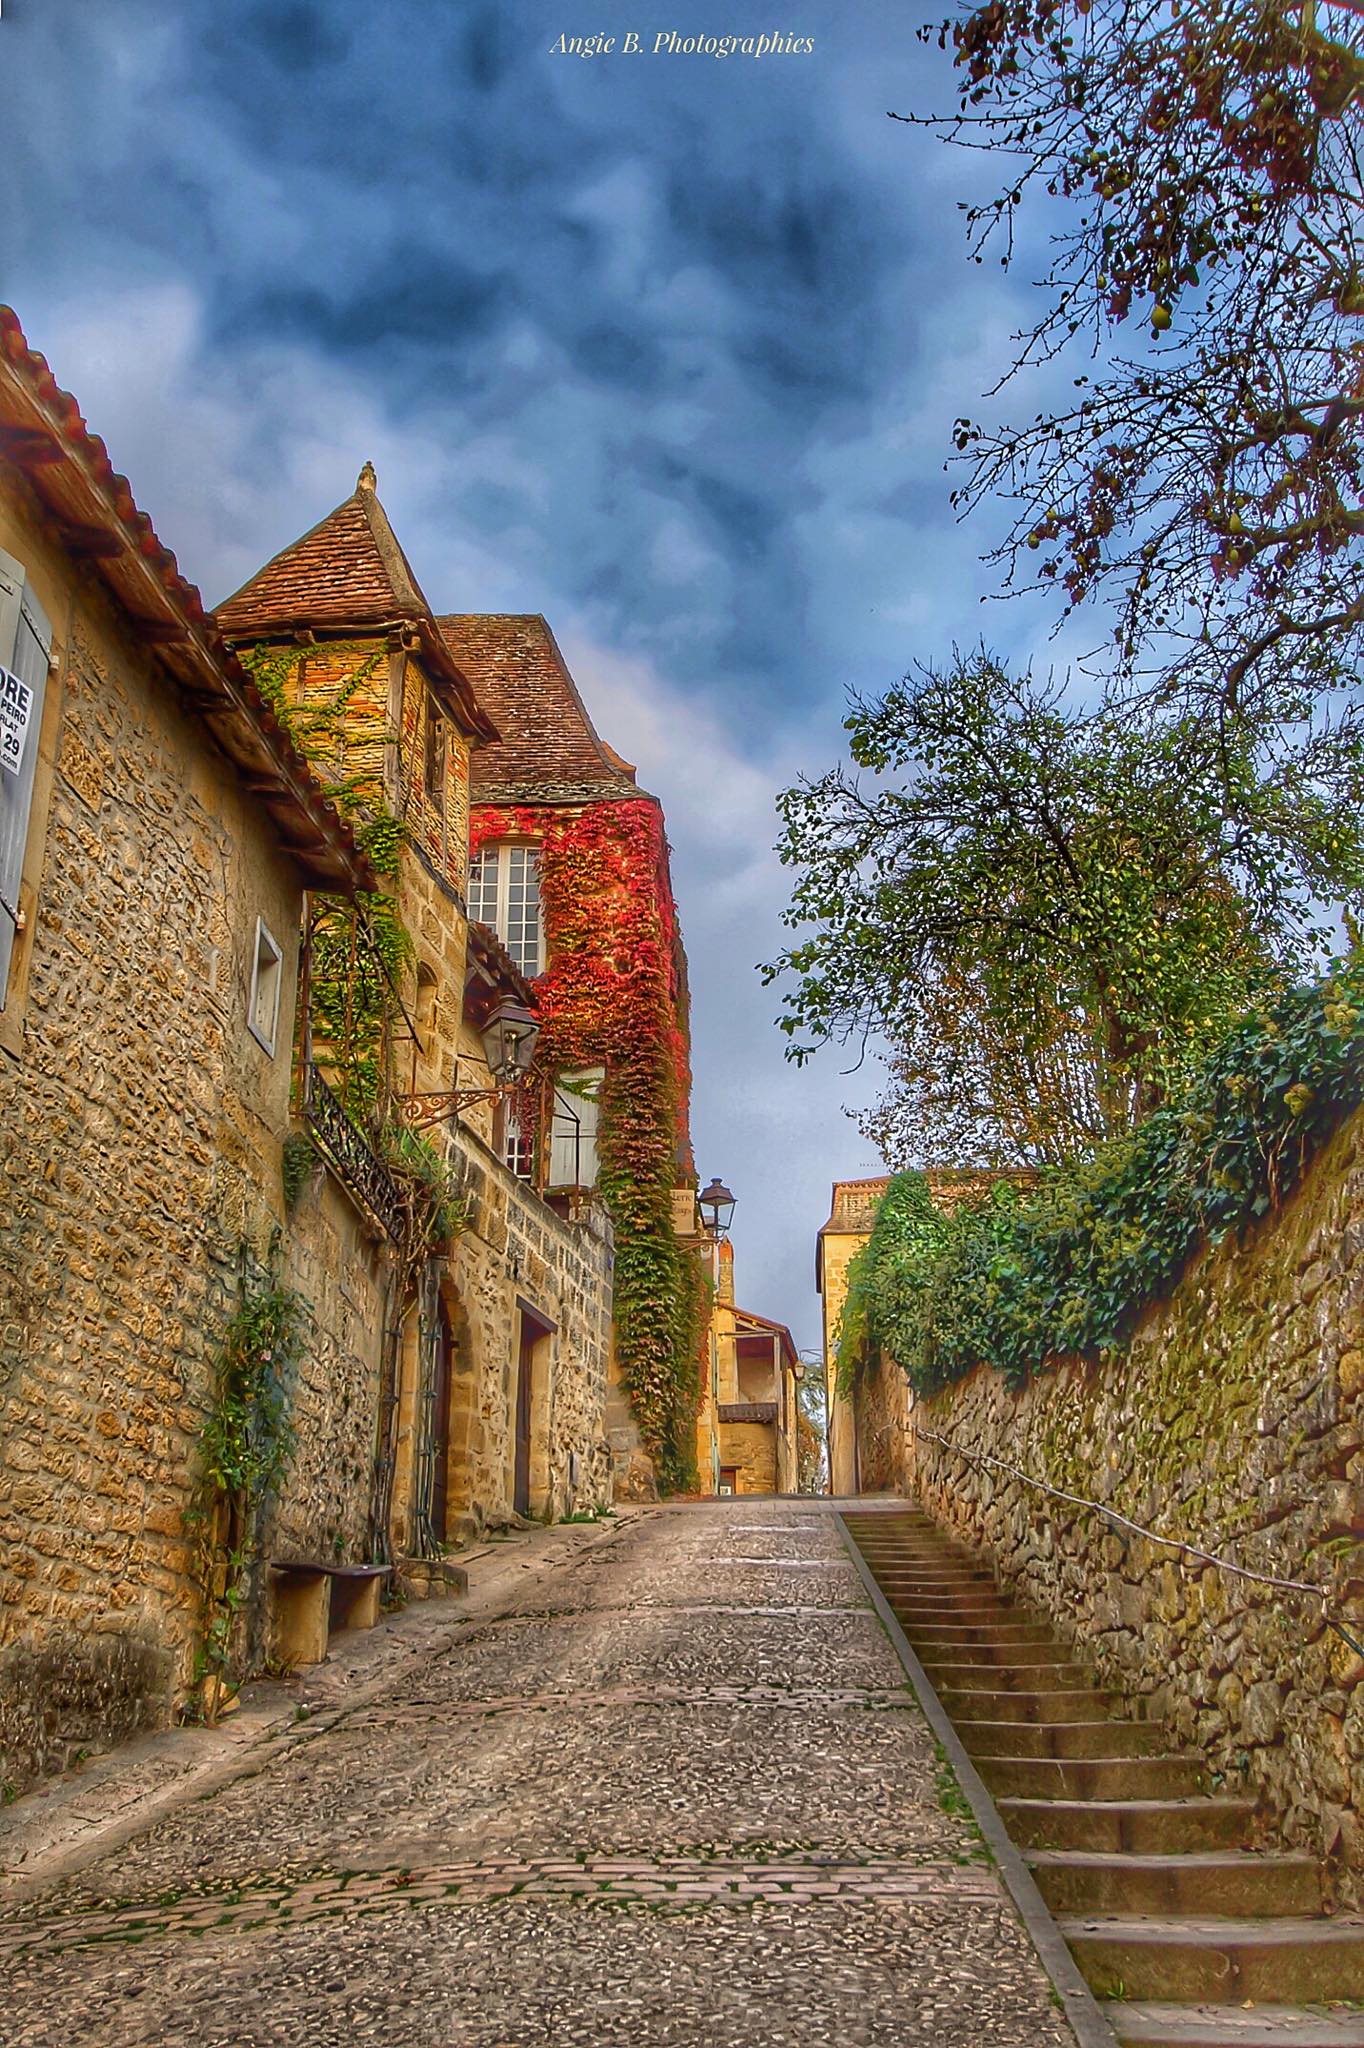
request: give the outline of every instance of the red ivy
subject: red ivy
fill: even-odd
[[[570,812],[550,807],[478,808],[471,819],[471,851],[507,839],[529,841],[539,848],[541,905],[550,966],[536,984],[542,1019],[539,1060],[547,1073],[596,1066],[605,1067],[598,1185],[614,1221],[616,1243],[615,1300],[617,1355],[647,1444],[667,1484],[688,1484],[694,1455],[698,1297],[696,1260],[679,1246],[671,1224],[671,1189],[693,1175],[688,1123],[690,1072],[685,971],[661,810],[650,800],[635,798]]]

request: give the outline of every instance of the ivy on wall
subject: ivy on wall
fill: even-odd
[[[304,1304],[280,1277],[280,1240],[275,1237],[264,1269],[252,1272],[248,1247],[239,1247],[239,1297],[212,1368],[209,1405],[198,1435],[196,1481],[186,1521],[201,1606],[201,1633],[195,1673],[202,1716],[212,1723],[221,1711],[234,1684],[237,1624],[259,1547],[261,1517],[288,1467],[295,1438],[289,1415],[289,1385],[303,1348]]]
[[[839,1345],[839,1371],[846,1384],[861,1360],[882,1349],[904,1368],[917,1390],[928,1394],[986,1362],[1018,1388],[1055,1357],[1120,1350],[1146,1306],[1169,1293],[1196,1252],[1270,1213],[1296,1185],[1312,1156],[1364,1097],[1364,962],[1353,959],[1320,983],[1297,989],[1244,1020],[1177,1099],[1088,1159],[1053,1171],[1026,1195],[1002,1180],[982,1199],[949,1216],[934,1213],[923,1174],[897,1175],[881,1205],[870,1239],[852,1262]]]
[[[695,1484],[695,1418],[699,1392],[700,1338],[705,1316],[705,1279],[697,1256],[680,1244],[672,1227],[672,1189],[691,1170],[685,1142],[690,1063],[677,917],[669,882],[663,820],[657,805],[642,798],[593,804],[579,813],[538,807],[479,808],[471,826],[471,852],[502,839],[530,839],[538,845],[542,912],[550,966],[536,985],[542,1020],[538,1062],[548,1074],[591,1066],[605,1067],[598,1149],[598,1188],[613,1222],[616,1248],[614,1286],[617,1358],[645,1442],[664,1488],[685,1488]]]

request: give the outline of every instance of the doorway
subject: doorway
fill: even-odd
[[[432,1365],[432,1468],[430,1498],[430,1521],[436,1544],[442,1544],[448,1539],[451,1382],[453,1331],[444,1298],[438,1298]]]
[[[535,1327],[523,1314],[521,1319],[515,1413],[513,1507],[515,1512],[527,1518],[530,1514],[534,1353],[538,1335]]]
[[[548,1461],[551,1397],[550,1345],[556,1326],[538,1310],[519,1296],[515,1299],[519,1320],[514,1416],[512,1475],[512,1508],[525,1517],[545,1512],[549,1505],[550,1481]]]

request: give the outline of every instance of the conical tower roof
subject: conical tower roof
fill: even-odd
[[[430,669],[449,686],[462,722],[475,738],[487,742],[497,732],[438,630],[428,602],[395,535],[378,495],[374,467],[366,462],[351,496],[302,536],[277,554],[216,609],[215,620],[224,635],[237,643],[305,630],[325,636],[353,631],[371,632],[408,624],[416,630]]]

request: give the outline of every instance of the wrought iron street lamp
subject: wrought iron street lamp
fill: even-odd
[[[530,1069],[541,1025],[533,1012],[506,996],[492,1008],[480,1032],[480,1042],[494,1085],[414,1094],[398,1099],[396,1106],[403,1123],[412,1130],[446,1120],[478,1102],[494,1101],[524,1081]]]
[[[735,1197],[718,1178],[714,1178],[697,1197],[697,1204],[707,1231],[714,1238],[723,1238],[728,1232],[736,1204]]]

